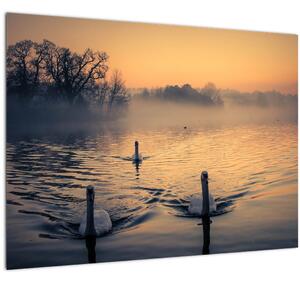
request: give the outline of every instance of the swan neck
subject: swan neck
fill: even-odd
[[[209,202],[209,193],[208,182],[207,178],[203,178],[205,179],[201,179],[202,191],[203,202],[202,211],[202,216],[209,216],[209,209],[210,211]]]
[[[85,235],[88,236],[96,236],[96,233],[94,223],[94,198],[92,197],[87,197],[87,211],[86,216],[87,214],[86,222],[86,226]]]
[[[138,144],[136,144],[135,147],[135,158],[138,159],[139,157],[139,151]]]

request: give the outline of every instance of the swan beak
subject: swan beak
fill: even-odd
[[[94,200],[94,187],[90,185],[89,185],[86,190],[87,196],[89,199]]]
[[[201,174],[201,180],[205,180],[208,181],[208,172],[207,171],[203,171]]]

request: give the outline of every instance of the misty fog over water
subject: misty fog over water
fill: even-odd
[[[258,124],[278,122],[297,122],[297,104],[293,104],[286,106],[279,107],[273,106],[266,107],[252,106],[226,105],[223,107],[203,107],[195,105],[178,104],[173,102],[148,102],[136,101],[131,104],[127,119],[130,125],[147,128],[148,127],[180,126],[213,127],[232,126],[242,124]]]
[[[221,95],[223,102],[222,106],[207,106],[186,100],[182,100],[178,101],[169,99],[145,98],[135,94],[131,95],[131,99],[126,107],[118,107],[114,108],[108,112],[102,110],[94,106],[90,107],[79,105],[71,105],[61,102],[52,103],[36,102],[24,106],[15,100],[8,99],[7,125],[8,136],[28,132],[41,131],[49,129],[56,131],[61,130],[67,132],[81,130],[85,131],[94,130],[101,127],[110,128],[118,128],[124,130],[131,128],[138,128],[145,129],[169,127],[214,127],[233,126],[241,124],[253,124],[297,122],[298,117],[297,96],[276,94],[277,99],[273,100],[267,97],[273,94],[260,94],[259,100],[255,94],[229,94],[225,92]]]

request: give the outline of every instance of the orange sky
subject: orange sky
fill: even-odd
[[[12,44],[19,40],[28,39],[40,41],[45,38],[61,46],[67,47],[74,51],[81,52],[87,47],[97,50],[105,51],[110,55],[109,64],[111,69],[120,69],[126,82],[127,87],[153,87],[164,86],[168,84],[181,84],[188,83],[195,87],[201,87],[208,82],[213,82],[220,88],[229,88],[243,91],[266,90],[276,90],[286,93],[298,94],[297,85],[298,40],[297,35],[215,29],[152,24],[131,23],[125,22],[68,18],[60,17],[37,16],[17,14],[7,14],[7,44]]]

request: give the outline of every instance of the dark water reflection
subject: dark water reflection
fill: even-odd
[[[88,254],[88,262],[91,263],[96,263],[96,238],[94,237],[88,237],[85,239],[86,243],[86,247]]]
[[[7,260],[9,268],[53,265],[128,259],[200,254],[297,246],[297,124],[273,124],[267,125],[251,125],[212,129],[195,128],[184,131],[176,127],[157,130],[100,129],[73,133],[48,131],[37,134],[24,135],[9,133],[7,147]],[[94,185],[96,189],[95,207],[107,209],[113,221],[113,230],[107,236],[93,240],[81,240],[77,232],[82,214],[85,208],[85,189],[86,185]],[[190,216],[187,212],[190,196],[200,192],[200,174],[202,170],[209,170],[211,191],[214,195],[217,203],[217,210],[213,215],[213,223],[203,220],[202,231],[198,224],[199,219]],[[133,164],[130,160],[135,139],[140,141],[140,150],[146,158],[141,164]]]

